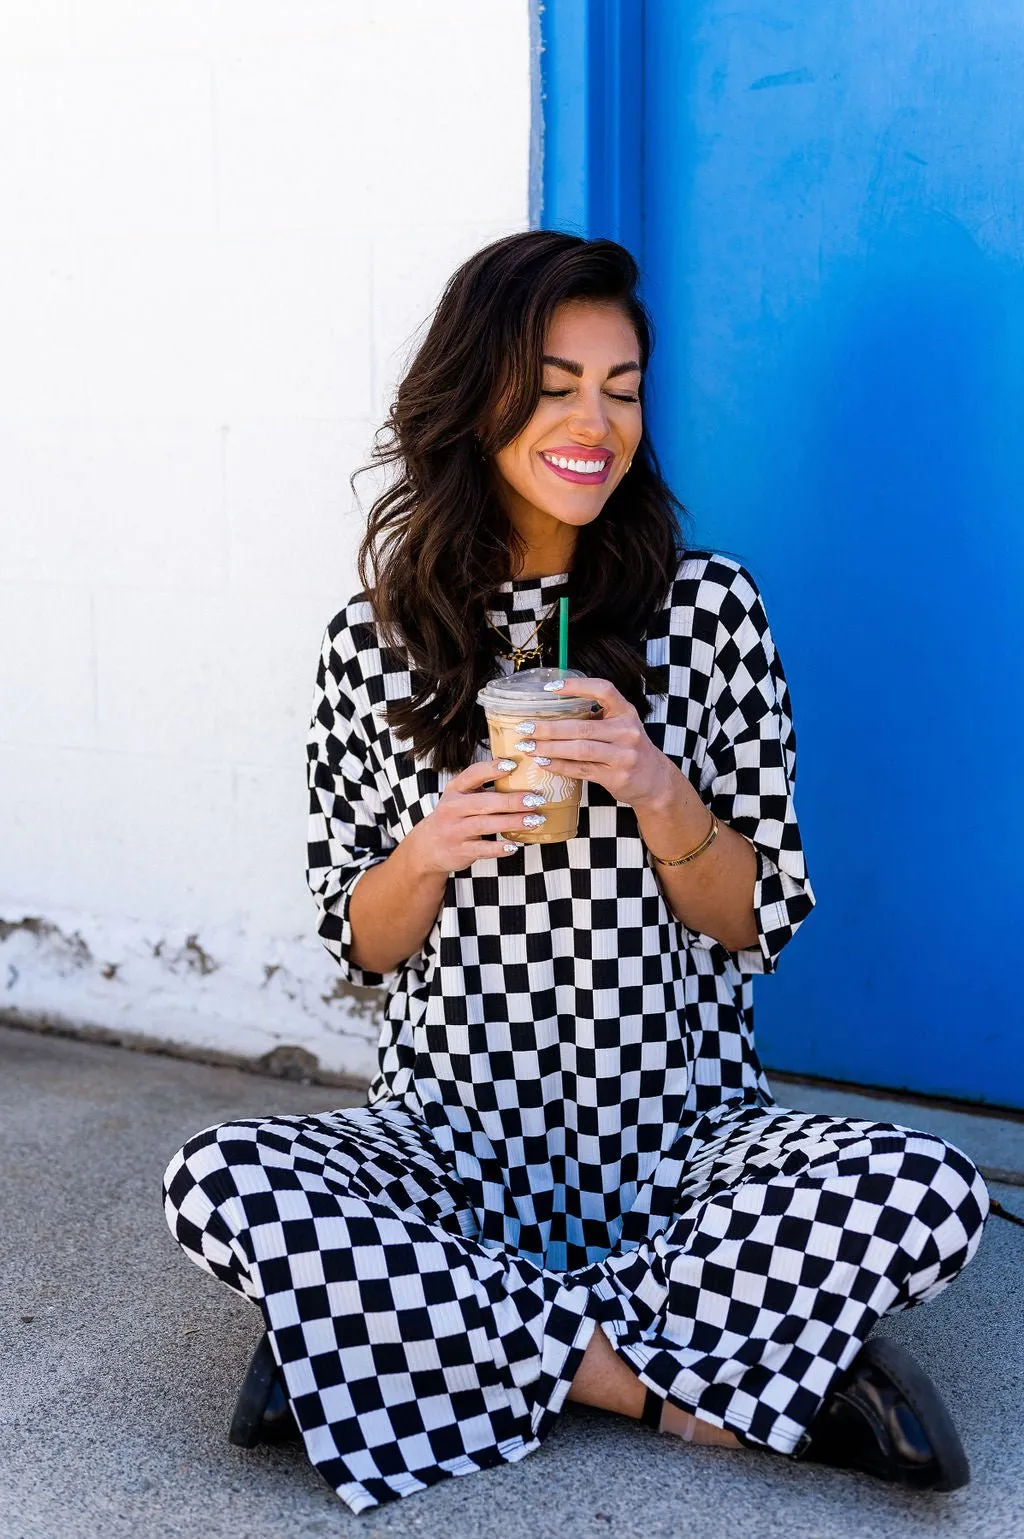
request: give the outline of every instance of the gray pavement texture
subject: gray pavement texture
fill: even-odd
[[[901,1493],[870,1479],[754,1453],[694,1448],[604,1413],[569,1408],[541,1449],[517,1465],[461,1478],[356,1518],[326,1487],[297,1448],[243,1452],[226,1442],[226,1428],[237,1389],[261,1327],[256,1310],[185,1260],[164,1228],[158,1185],[167,1158],[191,1132],[231,1116],[323,1110],[359,1099],[336,1089],[282,1083],[241,1072],[52,1036],[0,1028],[0,1225],[7,1287],[0,1323],[0,1539],[305,1539],[309,1536],[442,1536],[446,1539],[638,1539],[665,1535],[688,1539],[1013,1539],[1024,1534],[1024,1477],[1019,1430],[1024,1368],[1019,1299],[1024,1230],[993,1217],[974,1263],[938,1300],[884,1321],[880,1329],[907,1344],[938,1383],[959,1426],[974,1469],[971,1487],[947,1496]],[[776,1081],[782,1103],[935,1126],[982,1163],[1023,1170],[1021,1124]],[[994,1189],[1008,1209],[1024,1213],[1024,1191],[1002,1184]]]

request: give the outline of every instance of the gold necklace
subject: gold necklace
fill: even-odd
[[[501,649],[502,655],[513,660],[514,671],[519,671],[528,658],[541,659],[542,655],[542,645],[538,645],[531,648],[530,643],[536,640],[540,628],[550,617],[554,610],[554,604],[545,616],[537,623],[532,634],[523,646],[517,646],[497,628],[485,613],[485,619],[487,623],[503,640],[507,639],[512,649],[511,653]]]

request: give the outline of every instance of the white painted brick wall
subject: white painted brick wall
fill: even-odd
[[[528,224],[530,57],[528,0],[6,0],[0,38],[0,913],[0,1008],[257,1057],[283,1044],[303,1046],[333,1072],[372,1071],[376,1002],[346,991],[317,939],[303,873],[306,806],[304,742],[320,639],[326,622],[359,585],[353,560],[363,524],[346,478],[363,461],[409,350],[453,268],[482,243]]]

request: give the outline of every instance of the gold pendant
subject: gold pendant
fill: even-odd
[[[529,658],[539,659],[542,650],[538,647],[531,649],[513,648],[513,655],[514,671],[519,671],[522,667],[525,661]]]

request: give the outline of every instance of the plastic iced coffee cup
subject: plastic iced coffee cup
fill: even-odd
[[[567,841],[576,835],[582,781],[552,774],[548,769],[535,763],[533,756],[516,748],[515,744],[531,735],[520,730],[520,722],[593,718],[591,697],[579,696],[560,697],[557,692],[544,692],[543,685],[554,680],[585,677],[579,670],[556,668],[529,669],[492,680],[476,695],[486,714],[492,757],[516,760],[515,770],[494,780],[496,790],[514,792],[532,791],[545,796],[545,804],[537,809],[547,820],[537,829],[514,827],[501,836],[520,843],[550,843]]]

